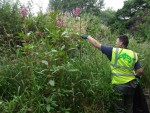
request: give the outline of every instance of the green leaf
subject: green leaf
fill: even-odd
[[[57,50],[53,49],[52,49],[51,52],[55,52],[56,54]]]
[[[49,83],[51,86],[55,86],[55,81],[54,80],[50,80]]]
[[[65,111],[65,113],[71,113],[69,111]]]
[[[44,60],[42,60],[42,63],[48,66],[48,62]]]
[[[28,45],[29,50],[30,49],[33,49],[34,47],[34,46],[30,44],[31,45]]]
[[[80,70],[76,69],[70,69],[67,71],[72,72],[78,72]]]
[[[61,50],[64,50],[65,49],[65,45],[64,44],[61,48]]]
[[[51,108],[49,104],[46,106],[47,111],[49,112]]]
[[[64,35],[68,35],[66,34],[69,32],[65,31],[63,33],[62,31],[62,36]]]

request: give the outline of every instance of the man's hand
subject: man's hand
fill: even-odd
[[[87,39],[88,35],[85,35],[85,34],[81,36],[83,39]]]
[[[140,69],[136,69],[135,71],[138,76],[141,76],[143,74],[144,70],[143,68],[138,68]]]

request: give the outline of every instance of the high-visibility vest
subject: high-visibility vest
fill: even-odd
[[[135,79],[135,73],[134,68],[135,64],[137,61],[138,60],[137,53],[134,52],[130,50],[122,48],[113,48],[112,53],[112,58],[110,63],[112,74],[112,84],[123,84],[128,82],[134,79]]]

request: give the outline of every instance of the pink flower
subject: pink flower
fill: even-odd
[[[65,18],[62,18],[61,21],[64,22],[65,20]]]
[[[23,20],[27,15],[28,10],[24,7],[23,6],[20,10],[20,13]]]
[[[65,18],[61,18],[61,19],[57,17],[56,16],[56,21],[57,27],[66,27],[65,23],[63,22],[65,22]]]
[[[61,27],[61,23],[58,19],[57,23],[57,27]]]
[[[81,10],[78,6],[77,8],[73,9],[73,16],[75,17],[79,16]]]
[[[59,19],[60,18],[56,17],[56,21],[59,21]]]

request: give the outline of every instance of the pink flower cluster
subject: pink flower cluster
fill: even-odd
[[[24,7],[23,6],[20,10],[20,13],[23,20],[27,15],[28,10]]]
[[[78,7],[74,9],[73,10],[73,16],[75,17],[79,16],[79,15],[81,11],[82,10]]]
[[[64,24],[65,18],[61,18],[61,19],[57,17],[56,16],[56,21],[57,27],[65,27],[67,25]]]

